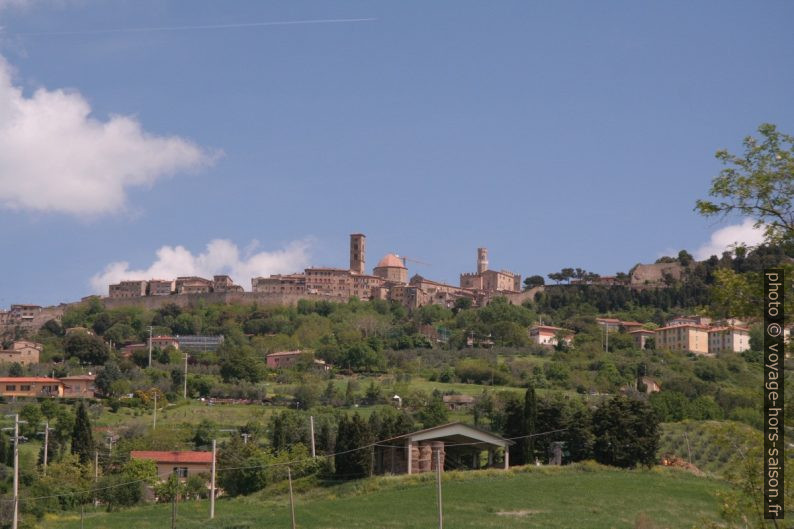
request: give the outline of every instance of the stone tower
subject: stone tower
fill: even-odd
[[[350,269],[353,273],[360,274],[365,274],[365,234],[350,234]]]
[[[489,263],[488,262],[488,252],[487,248],[478,248],[477,267],[477,274],[481,274],[488,270]]]

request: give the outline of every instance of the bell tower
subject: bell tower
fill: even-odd
[[[477,249],[477,275],[481,274],[488,270],[489,263],[488,260],[488,252],[487,248],[482,247]]]
[[[365,274],[365,234],[350,234],[350,269],[353,273],[360,274]]]

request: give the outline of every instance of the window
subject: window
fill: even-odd
[[[187,478],[188,476],[188,471],[187,467],[174,467],[173,472],[180,478]]]
[[[30,385],[21,385],[20,388],[21,391],[30,391],[31,387]]]
[[[6,385],[6,391],[16,391],[16,386],[14,385]]]

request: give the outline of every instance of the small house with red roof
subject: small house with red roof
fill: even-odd
[[[190,476],[200,474],[210,474],[212,465],[212,452],[208,451],[131,451],[130,454],[131,459],[154,461],[157,467],[157,473],[160,480],[167,480],[171,475],[175,474],[181,479],[186,479]]]
[[[64,384],[58,379],[46,377],[0,377],[0,396],[7,398],[15,398],[19,397],[28,398],[51,397],[62,397],[64,392]]]

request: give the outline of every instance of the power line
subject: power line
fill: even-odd
[[[93,35],[120,33],[136,33],[202,30],[233,29],[278,26],[325,24],[356,23],[377,21],[377,18],[339,18],[337,19],[313,19],[286,21],[258,22],[245,23],[215,24],[184,26],[165,26],[126,28],[117,28],[71,31],[33,32],[10,33],[14,36],[70,36]]]

